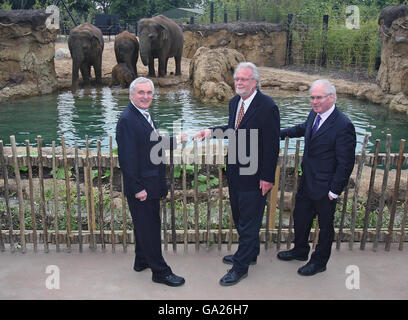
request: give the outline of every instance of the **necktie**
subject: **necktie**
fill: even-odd
[[[312,129],[312,135],[315,134],[318,129],[321,118],[320,115],[317,115],[315,123]]]
[[[155,132],[157,133],[156,128],[155,128],[151,117],[149,113],[150,112],[145,111],[144,114],[147,120]]]
[[[243,100],[238,114],[238,118],[236,124],[235,129],[236,131],[244,115],[244,102]]]

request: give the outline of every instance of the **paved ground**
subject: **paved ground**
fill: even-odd
[[[221,262],[222,256],[229,253],[225,244],[220,252],[216,246],[207,250],[202,247],[197,254],[191,244],[188,252],[184,254],[183,245],[179,245],[177,252],[173,252],[170,245],[168,251],[163,254],[175,273],[186,277],[186,285],[174,289],[151,281],[151,273],[149,269],[139,273],[132,270],[134,254],[132,245],[125,254],[119,245],[115,254],[111,253],[110,248],[103,254],[99,246],[97,252],[91,252],[86,245],[82,254],[75,247],[72,253],[61,252],[57,254],[53,245],[49,254],[41,252],[34,253],[31,247],[26,254],[5,252],[0,253],[0,299],[12,300],[17,299],[143,299],[166,300],[226,300],[245,299],[249,300],[284,299],[408,299],[408,248],[400,252],[395,244],[389,252],[384,251],[384,246],[380,244],[377,252],[373,252],[369,243],[365,251],[361,251],[357,242],[354,249],[350,251],[347,243],[343,243],[339,252],[333,247],[332,256],[325,272],[309,277],[304,277],[297,274],[297,269],[305,263],[300,261],[284,262],[276,259],[276,248],[262,250],[256,266],[250,266],[248,277],[233,287],[222,287],[217,283],[230,267]],[[47,266],[58,266],[60,281],[60,289],[47,289],[46,284],[56,284],[51,278],[58,275],[54,268],[46,274]],[[346,268],[351,265],[358,266],[359,278],[355,268],[346,272]],[[355,285],[359,282],[359,289],[348,289],[346,284]]]

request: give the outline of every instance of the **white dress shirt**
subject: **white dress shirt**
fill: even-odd
[[[252,95],[247,98],[248,99],[243,100],[242,98],[242,96],[238,103],[238,106],[235,119],[235,123],[234,127],[235,127],[238,119],[239,110],[240,110],[242,103],[242,101],[244,101],[244,115],[245,113],[249,107],[257,92],[257,90],[255,90]]]

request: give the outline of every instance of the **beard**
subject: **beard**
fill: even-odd
[[[252,89],[246,90],[247,91],[242,91],[239,89],[235,89],[236,94],[237,94],[242,97],[246,97],[246,96],[250,95],[250,94],[252,91]]]

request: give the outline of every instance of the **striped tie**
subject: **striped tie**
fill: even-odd
[[[150,112],[145,111],[144,114],[147,120],[155,132],[157,133],[157,132],[156,128],[155,128],[151,117],[149,113]]]
[[[243,100],[238,114],[238,118],[236,124],[235,129],[236,131],[243,117],[245,112],[244,111],[244,102]]]

